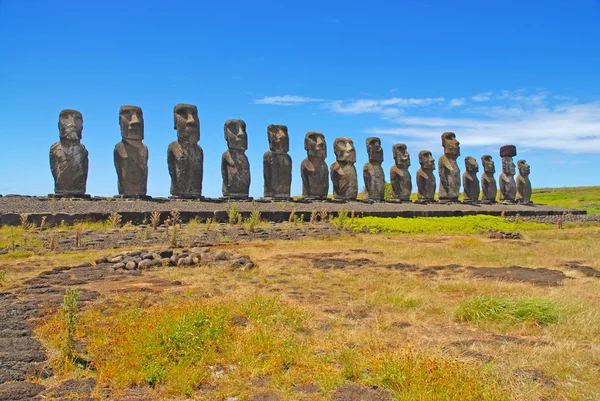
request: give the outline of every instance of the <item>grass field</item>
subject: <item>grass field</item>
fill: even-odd
[[[593,187],[587,187],[543,188],[533,190],[532,201],[536,203],[542,203],[550,205],[581,209],[586,210],[590,214],[600,214],[600,187],[595,186]]]

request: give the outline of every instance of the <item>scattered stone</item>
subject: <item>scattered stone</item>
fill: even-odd
[[[27,400],[33,399],[35,397],[43,391],[44,391],[45,387],[39,384],[28,382],[19,381],[21,382],[14,382],[4,383],[0,384],[0,400],[10,401]]]
[[[268,392],[263,392],[265,393],[259,393],[252,395],[247,399],[250,401],[280,401],[281,397],[277,394]]]
[[[337,390],[333,392],[332,399],[334,401],[392,401],[393,399],[392,395],[388,390],[380,388],[376,386],[368,386],[360,385],[355,383],[349,382],[338,388]]]
[[[299,384],[294,384],[293,386],[295,390],[301,393],[306,394],[316,394],[320,393],[320,389],[319,388],[316,384],[312,383],[303,383]]]
[[[248,322],[248,319],[244,316],[235,316],[231,318],[231,323],[235,326],[240,326],[244,327],[247,326]]]
[[[43,396],[56,397],[63,397],[72,398],[76,395],[78,400],[82,397],[90,397],[96,385],[96,380],[93,378],[89,378],[85,379],[69,379],[63,382],[56,387],[45,391]]]

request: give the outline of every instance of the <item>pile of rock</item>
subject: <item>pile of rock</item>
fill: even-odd
[[[213,266],[245,271],[254,268],[255,266],[248,256],[219,250],[213,250],[208,247],[196,247],[189,249],[175,250],[171,249],[126,251],[115,254],[111,256],[103,256],[95,260],[95,264],[112,264],[113,269],[117,270],[121,269],[128,270],[142,270],[151,268],[166,267],[190,267],[202,265],[207,266]]]
[[[518,232],[509,232],[494,230],[489,230],[488,232],[488,236],[489,238],[498,239],[522,239],[522,235]]]

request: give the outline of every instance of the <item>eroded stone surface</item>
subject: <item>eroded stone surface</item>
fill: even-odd
[[[495,203],[497,194],[497,185],[496,181],[494,177],[495,169],[495,165],[491,155],[484,155],[481,159],[484,170],[481,179],[482,198],[482,202],[491,203]]]
[[[463,187],[464,195],[463,200],[466,202],[477,202],[479,198],[480,188],[479,180],[476,173],[480,170],[476,160],[472,157],[468,156],[465,159],[465,166],[466,170],[463,176]]]
[[[114,152],[114,163],[118,178],[118,189],[119,195],[132,196],[145,196],[147,192],[148,164],[148,149],[143,142],[144,136],[144,122],[142,108],[135,106],[121,106],[119,116],[122,139],[115,147]]]
[[[392,199],[398,199],[404,201],[409,201],[412,190],[412,178],[408,168],[411,165],[410,160],[410,155],[407,151],[406,144],[399,143],[392,146],[393,154],[395,163],[390,170],[391,195]]]
[[[516,181],[516,195],[515,200],[519,203],[527,204],[531,204],[531,200],[532,190],[531,183],[529,179],[530,167],[525,160],[518,160],[517,165],[519,170],[519,174]]]
[[[439,158],[438,163],[438,172],[440,180],[439,197],[440,201],[458,201],[458,199],[460,188],[460,170],[456,161],[460,153],[460,147],[455,135],[453,132],[446,132],[441,135],[442,141],[442,145],[444,149],[444,155]]]
[[[356,161],[356,152],[352,139],[345,137],[337,137],[334,143],[334,150],[336,157],[336,161],[331,165],[330,172],[331,178],[333,185],[333,194],[335,199],[348,199],[355,200],[358,194],[358,185],[356,169],[354,165]]]
[[[499,177],[500,185],[500,200],[504,202],[514,202],[516,197],[516,184],[514,176],[515,174],[515,165],[512,158],[517,154],[515,145],[506,145],[500,148],[500,155],[502,158],[502,172]]]
[[[366,144],[369,161],[364,166],[363,171],[363,175],[365,186],[365,200],[383,201],[385,196],[385,176],[381,165],[383,161],[383,152],[380,139],[376,137],[370,137],[366,139]]]
[[[85,147],[81,142],[83,126],[83,119],[81,113],[76,110],[63,110],[60,112],[58,125],[59,129],[60,140],[52,145],[50,149],[50,164],[53,177],[55,181],[55,186],[54,193],[61,195],[83,195],[86,191],[86,185],[88,173],[88,152]]]
[[[289,149],[289,139],[288,130],[285,125],[269,125],[267,129],[270,150],[264,154],[263,161],[264,189],[264,196],[268,198],[283,199],[289,199],[290,197],[292,174],[292,161],[291,157],[288,153]]]
[[[424,150],[419,153],[419,162],[421,167],[417,172],[417,186],[418,190],[417,195],[417,200],[421,202],[430,202],[434,200],[436,188],[436,182],[432,171],[435,170],[435,161],[430,150]]]
[[[329,171],[325,159],[327,156],[327,151],[325,139],[323,134],[319,132],[308,132],[305,137],[304,147],[307,152],[307,157],[301,164],[302,188],[302,194],[304,198],[315,199],[326,199],[329,189]]]
[[[202,192],[203,170],[203,150],[198,144],[200,137],[200,124],[196,106],[187,104],[179,104],[174,107],[174,127],[177,131],[178,139],[169,145],[167,153],[167,160],[169,171],[171,178],[171,187],[170,191],[173,196],[182,197],[200,197]]]
[[[223,153],[221,167],[223,181],[222,188],[224,198],[243,199],[247,199],[249,194],[250,180],[250,168],[248,159],[244,152],[248,149],[246,127],[246,123],[242,120],[235,119],[226,121],[224,128],[224,135],[229,149]]]

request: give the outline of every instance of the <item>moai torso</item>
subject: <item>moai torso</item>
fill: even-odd
[[[342,137],[335,139],[334,148],[336,156],[336,161],[330,167],[330,174],[333,185],[333,194],[334,198],[339,199],[356,200],[358,193],[358,183],[356,169],[354,164],[356,160],[356,154],[353,142],[350,138]]]
[[[530,204],[531,202],[532,189],[531,184],[529,177],[530,171],[530,167],[525,160],[519,160],[517,164],[519,170],[519,174],[516,180],[516,195],[515,200],[520,203],[526,204]]]
[[[406,144],[395,144],[393,147],[393,152],[395,163],[390,170],[391,196],[394,199],[398,199],[404,201],[409,201],[412,190],[412,178],[408,168],[410,165],[410,157],[406,149]]]
[[[442,136],[442,145],[444,148],[444,154],[438,161],[438,172],[440,180],[439,199],[442,200],[457,201],[458,199],[460,188],[460,170],[456,160],[460,153],[459,143],[456,138],[453,132],[445,132]]]
[[[493,174],[485,172],[484,173],[481,178],[482,197],[482,201],[486,201],[494,203],[496,202],[497,190],[497,184]]]
[[[516,183],[513,175],[508,175],[503,172],[499,175],[500,185],[500,201],[514,201],[516,196]]]
[[[80,141],[83,127],[83,120],[80,112],[73,110],[64,110],[60,112],[59,123],[60,141],[55,143],[51,146],[49,155],[52,174],[55,181],[55,193],[61,195],[81,195],[85,194],[88,171],[88,152],[85,147]]]
[[[244,121],[240,120],[228,120],[225,124],[224,130],[229,149],[223,153],[221,167],[223,182],[222,189],[224,197],[239,198],[243,199],[248,198],[250,183],[250,171],[248,159],[244,152],[247,148],[247,142],[246,125]]]
[[[265,153],[263,159],[264,191],[264,196],[268,198],[274,198],[287,199],[290,197],[292,174],[292,161],[291,156],[287,153],[289,150],[289,140],[287,127],[282,125],[269,125],[267,130],[268,134],[270,150]]]
[[[145,196],[147,192],[148,164],[148,150],[146,146],[142,141],[144,137],[144,123],[142,109],[136,106],[122,106],[119,115],[121,129],[122,141],[115,146],[114,153],[114,163],[118,178],[118,190],[120,195],[131,196]]]
[[[381,165],[383,161],[383,151],[381,147],[380,139],[375,137],[371,137],[366,139],[367,152],[369,156],[369,161],[364,166],[363,171],[363,175],[365,187],[365,199],[368,200],[383,201],[385,197],[385,177],[383,169]]]
[[[325,159],[327,156],[326,143],[323,134],[319,132],[307,132],[305,139],[305,147],[308,157],[302,161],[301,166],[302,188],[302,195],[307,198],[326,199],[329,191],[329,171]]]
[[[463,175],[463,184],[464,198],[463,198],[465,202],[475,202],[479,199],[480,189],[479,181],[477,177],[476,173],[466,171]]]
[[[432,170],[420,168],[417,172],[417,179],[416,177],[418,191],[417,195],[417,199],[421,201],[433,201],[435,196],[436,188],[436,180]]]

